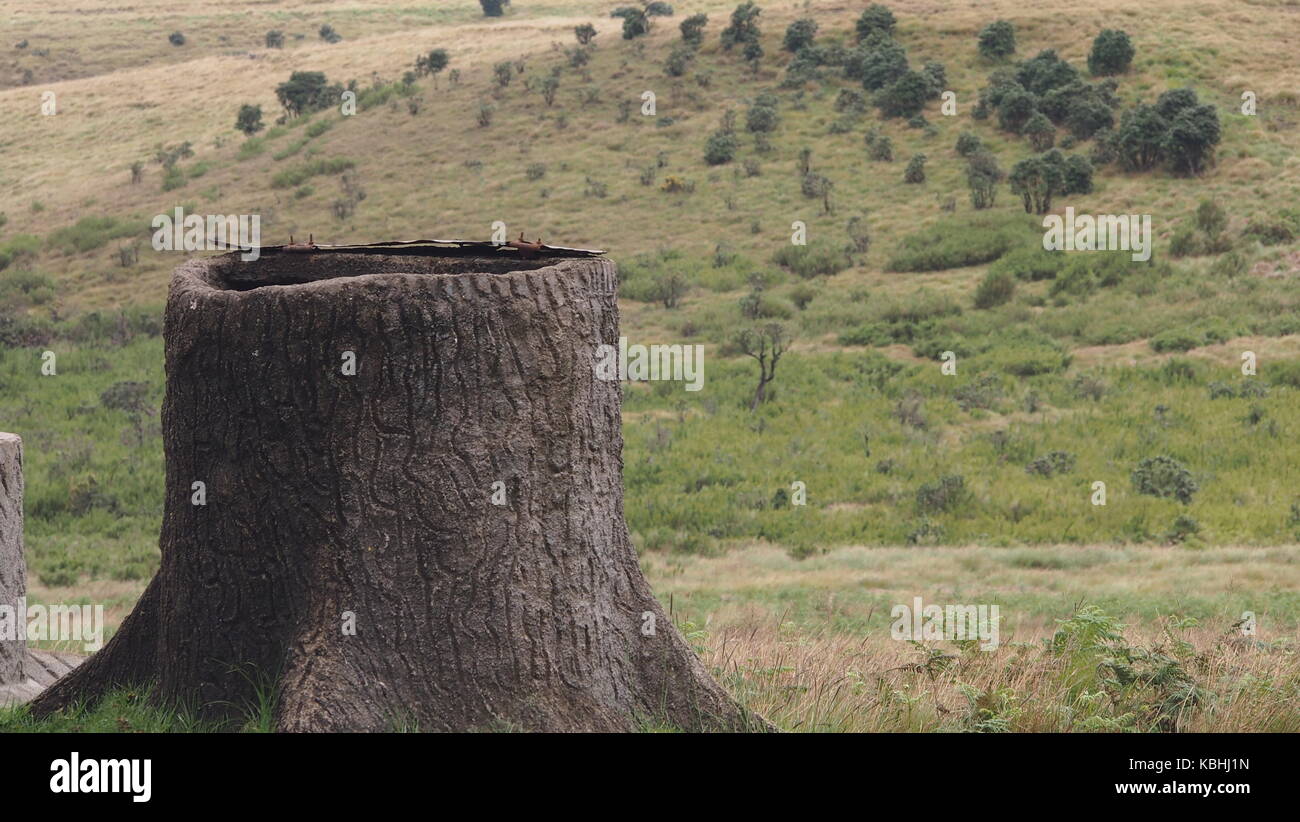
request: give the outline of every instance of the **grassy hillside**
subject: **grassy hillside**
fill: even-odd
[[[704,634],[711,658],[766,710],[777,695],[727,654],[726,644],[744,633],[755,659],[782,668],[784,636],[878,630],[886,604],[919,589],[1002,606],[1011,626],[1037,639],[1089,600],[1159,639],[1158,617],[1178,612],[1206,623],[1202,646],[1252,609],[1270,641],[1293,633],[1300,495],[1293,445],[1300,432],[1300,70],[1288,32],[1300,28],[1300,3],[1160,0],[1153,5],[889,2],[911,66],[940,61],[958,112],[948,117],[932,98],[919,121],[882,117],[864,87],[834,66],[793,82],[785,28],[805,16],[816,22],[818,46],[853,48],[864,2],[762,2],[758,63],[719,42],[735,3],[683,1],[646,36],[627,41],[609,12],[624,2],[517,2],[503,19],[484,19],[475,0],[252,3],[187,12],[151,0],[126,8],[96,0],[63,7],[17,0],[0,56],[0,425],[28,442],[28,552],[36,599],[95,598],[118,620],[156,567],[163,468],[157,417],[163,382],[158,320],[169,274],[185,255],[152,250],[148,221],[161,212],[260,214],[265,245],[311,234],[322,244],[431,237],[489,238],[494,222],[556,244],[606,249],[620,265],[623,332],[633,341],[706,345],[704,390],[663,382],[625,386],[627,517],[656,589]],[[974,210],[957,138],[973,133],[1006,171],[1034,152],[1028,140],[974,114],[990,75],[1052,48],[1091,84],[1087,53],[1101,28],[1125,29],[1136,50],[1130,70],[1115,77],[1116,115],[1184,86],[1217,111],[1222,133],[1212,166],[1196,177],[1099,163],[1089,192],[1055,198],[1052,213],[1151,214],[1156,247],[1148,264],[1106,254],[1041,252],[1042,226],[1003,181],[992,209]],[[357,91],[356,115],[331,107],[280,123],[276,87],[296,71],[317,71]],[[737,331],[779,322],[791,341],[764,403],[751,412],[758,367],[737,348]],[[978,32],[998,18],[1014,23],[1017,53],[999,62],[979,55]],[[704,40],[677,77],[668,72],[684,18],[707,12]],[[914,574],[882,583],[883,567],[956,562],[951,580]],[[705,146],[730,118],[734,117],[735,157],[712,166]],[[450,70],[404,82],[420,54],[446,48]],[[260,105],[267,128],[248,138],[233,128],[241,104]],[[764,95],[775,97],[776,129],[759,136],[747,124]],[[1226,223],[1213,239],[1194,227],[1203,202],[1221,207]],[[954,727],[880,715],[872,728]],[[1059,133],[1066,154],[1090,154],[1099,143]],[[168,171],[154,156],[186,142],[192,152]],[[594,45],[575,58],[575,25],[595,25]],[[1150,479],[1157,458],[1169,458],[1187,474]],[[905,182],[905,168],[924,153],[925,181]],[[807,172],[830,183],[829,196],[806,190]],[[44,351],[58,355],[58,376],[40,373]],[[956,376],[939,371],[944,351],[956,353]],[[790,244],[796,222],[806,224],[808,247]],[[1242,353],[1256,355],[1258,374],[1241,374]],[[53,91],[57,114],[41,115],[42,93]],[[1257,100],[1257,115],[1241,114],[1243,92]],[[795,482],[807,489],[807,505],[791,505]],[[270,29],[284,32],[283,48],[266,47]],[[1093,505],[1096,482],[1106,483],[1106,506]],[[641,114],[644,92],[654,92],[656,112]],[[559,82],[551,104],[542,93],[548,76]],[[1116,581],[1168,577],[1147,588]],[[796,710],[781,722],[818,724]],[[872,158],[885,138],[893,160]]]

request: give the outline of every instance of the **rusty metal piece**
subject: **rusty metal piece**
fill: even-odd
[[[318,247],[314,243],[314,236],[310,233],[308,243],[302,244],[295,244],[292,235],[290,235],[290,244],[280,247],[283,251],[295,253],[309,253],[317,251]]]
[[[524,238],[523,232],[521,232],[518,241],[508,241],[505,245],[519,250],[522,257],[526,259],[530,259],[535,257],[541,252],[544,247],[540,238],[534,243],[528,243]]]

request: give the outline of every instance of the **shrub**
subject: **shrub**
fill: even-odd
[[[1202,335],[1186,329],[1166,329],[1151,338],[1149,342],[1152,349],[1158,353],[1177,352],[1182,353],[1200,346],[1205,342]]]
[[[960,156],[969,157],[984,148],[982,142],[978,136],[970,132],[961,132],[955,146],[955,150]]]
[[[726,130],[719,130],[711,135],[707,140],[704,152],[704,160],[710,165],[719,165],[727,163],[734,159],[738,146],[738,142],[734,133]]]
[[[867,90],[878,90],[902,77],[908,70],[908,63],[905,49],[898,43],[882,36],[878,36],[859,46],[849,53],[845,61],[843,69],[846,79],[860,81]]]
[[[722,31],[720,37],[723,48],[728,51],[737,45],[745,45],[758,42],[759,36],[758,19],[762,10],[751,0],[747,0],[734,9],[731,16],[729,25]]]
[[[1199,254],[1202,249],[1200,238],[1191,227],[1183,226],[1175,232],[1170,241],[1169,248],[1170,257],[1180,258]]]
[[[1291,224],[1285,221],[1265,218],[1252,218],[1243,231],[1243,237],[1256,240],[1266,246],[1278,245],[1292,242],[1295,238],[1295,231]]]
[[[921,112],[929,95],[929,84],[925,76],[916,71],[907,71],[895,81],[877,93],[873,101],[884,117],[898,117],[909,118]]]
[[[929,99],[938,99],[947,86],[946,69],[944,65],[936,61],[926,61],[922,68],[922,74],[929,83]]]
[[[1009,21],[999,20],[985,26],[978,35],[978,51],[984,57],[990,59],[1002,59],[1014,53],[1016,49],[1014,27]]]
[[[1164,141],[1169,125],[1167,121],[1153,105],[1139,104],[1123,114],[1119,127],[1110,143],[1124,169],[1131,171],[1145,171],[1155,166],[1163,157]]]
[[[287,82],[279,84],[276,88],[276,96],[288,117],[294,117],[331,107],[339,98],[343,90],[341,86],[328,86],[326,75],[322,72],[294,71]]]
[[[499,17],[504,15],[504,7],[510,0],[479,0],[484,15],[490,17]]]
[[[1068,368],[1072,358],[1061,346],[1050,339],[1025,334],[1002,340],[998,345],[981,355],[982,361],[989,366],[1017,377],[1026,377],[1061,372]]]
[[[1022,132],[1029,140],[1035,151],[1043,152],[1053,147],[1055,141],[1056,131],[1050,120],[1040,112],[1035,112],[1023,126]]]
[[[1031,475],[1046,477],[1072,472],[1075,466],[1076,458],[1074,454],[1058,450],[1036,458],[1026,465],[1026,472]]]
[[[867,107],[867,99],[861,91],[854,89],[841,89],[834,104],[834,110],[838,112],[857,113],[864,113]]]
[[[1091,162],[1086,156],[1077,154],[1065,158],[1064,174],[1064,187],[1062,193],[1067,196],[1075,194],[1087,194],[1093,192],[1093,178],[1094,170]]]
[[[904,175],[904,183],[917,184],[922,183],[926,180],[925,173],[926,154],[918,153],[913,156],[906,167]]]
[[[1022,89],[1010,89],[1000,97],[997,107],[999,127],[1003,130],[1019,134],[1036,113],[1036,100],[1034,95]]]
[[[787,28],[784,36],[783,47],[792,54],[812,45],[818,28],[817,22],[810,18],[800,18],[791,23]]]
[[[963,411],[968,412],[974,409],[991,409],[1002,395],[1001,380],[995,375],[984,375],[961,386],[954,391],[954,399]]]
[[[318,33],[321,39],[330,44],[337,43],[343,39],[330,24],[323,24],[320,28]]]
[[[668,76],[679,77],[685,75],[695,55],[695,50],[687,45],[677,45],[672,48],[665,62],[665,72]]]
[[[752,133],[769,133],[776,130],[779,123],[779,116],[774,106],[756,103],[746,112],[746,129]]]
[[[315,176],[339,174],[354,167],[355,163],[351,159],[341,158],[316,158],[296,168],[283,170],[272,177],[272,188],[291,188],[299,186],[308,179]]]
[[[965,486],[964,476],[959,475],[947,475],[935,482],[921,485],[916,492],[916,506],[919,513],[934,513],[950,511],[966,500],[969,494]]]
[[[989,309],[1006,303],[1013,297],[1016,283],[1014,276],[1003,271],[997,271],[990,269],[977,288],[974,295],[974,307],[978,309]]]
[[[995,204],[997,185],[1004,179],[1005,175],[998,163],[996,156],[986,151],[978,150],[968,158],[967,173],[967,180],[971,195],[972,206],[977,210],[987,209]]]
[[[1201,201],[1198,205],[1195,218],[1197,228],[1206,235],[1213,237],[1223,232],[1227,227],[1227,216],[1225,211],[1215,200],[1207,199]]]
[[[1071,84],[1080,79],[1078,71],[1067,62],[1059,58],[1055,51],[1050,49],[1042,51],[1032,59],[1021,62],[1016,68],[1015,79],[1024,89],[1037,97],[1044,96],[1053,89]]]
[[[284,44],[284,35],[282,31],[278,30],[268,30],[265,35],[265,46],[268,48],[283,48]]]
[[[906,236],[901,241],[898,249],[886,265],[886,270],[896,272],[918,272],[943,270],[987,263],[997,259],[1033,236],[1020,221],[1008,221],[1005,217],[979,215],[964,219],[947,219]]]
[[[1144,459],[1133,469],[1131,477],[1134,488],[1140,494],[1162,497],[1173,497],[1185,504],[1190,503],[1193,496],[1198,491],[1198,486],[1189,470],[1172,457],[1162,455],[1151,458]]]
[[[892,162],[893,158],[892,141],[890,137],[886,135],[881,135],[869,143],[869,155],[872,160],[887,162]]]
[[[251,136],[263,128],[261,107],[243,103],[238,113],[235,128],[247,136]]]
[[[1123,30],[1104,29],[1095,38],[1087,60],[1089,70],[1093,75],[1102,76],[1119,74],[1128,70],[1135,52],[1134,48],[1127,34]]]
[[[1163,535],[1168,542],[1176,544],[1185,542],[1187,538],[1196,534],[1200,531],[1200,527],[1196,520],[1185,513],[1181,513],[1174,520],[1169,531]]]
[[[131,236],[140,233],[144,230],[144,226],[111,216],[87,216],[79,219],[75,224],[55,230],[47,237],[46,242],[49,247],[67,254],[83,253],[97,249],[113,240]],[[22,247],[21,237],[15,237],[5,245],[11,256],[20,256]]]
[[[1221,139],[1221,128],[1217,111],[1210,105],[1201,105],[1182,110],[1173,119],[1160,144],[1160,149],[1174,173],[1191,176],[1200,175],[1213,160],[1215,148]]]
[[[990,268],[990,272],[1007,273],[1021,280],[1037,281],[1055,278],[1068,260],[1068,255],[1043,249],[1040,243],[1027,247],[1015,249],[994,263]]]
[[[679,26],[682,41],[696,48],[703,43],[703,33],[708,21],[707,14],[697,14],[684,19]]]
[[[168,40],[171,45],[178,47],[182,46],[187,42],[184,34],[178,31],[172,33],[168,36]]]
[[[855,27],[857,35],[859,41],[865,40],[873,35],[878,34],[892,37],[896,24],[895,18],[888,8],[880,4],[872,4],[865,9],[857,21]]]
[[[774,263],[806,279],[818,276],[832,276],[849,267],[850,263],[842,250],[834,248],[829,245],[816,242],[805,246],[785,245],[772,258]]]
[[[574,31],[575,37],[579,44],[583,46],[589,45],[597,35],[597,31],[593,25],[589,23],[585,23],[575,27]]]

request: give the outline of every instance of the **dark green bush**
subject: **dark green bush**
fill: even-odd
[[[1162,497],[1173,497],[1185,504],[1190,503],[1193,496],[1199,489],[1197,484],[1190,471],[1175,459],[1164,454],[1151,458],[1143,459],[1132,471],[1131,477],[1134,488],[1140,494]]]

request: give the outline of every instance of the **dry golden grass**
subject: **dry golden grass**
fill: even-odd
[[[763,615],[702,637],[705,661],[747,705],[787,731],[824,732],[1012,731],[1031,732],[1154,730],[1189,732],[1300,732],[1300,684],[1294,647],[1254,642],[1228,629],[1209,628],[1167,633],[1158,627],[1126,630],[1125,637],[1133,646],[1171,653],[1177,640],[1188,642],[1180,666],[1202,690],[1196,699],[1170,695],[1154,685],[1126,690],[1113,683],[1081,688],[1078,682],[1096,671],[1073,669],[1071,657],[1050,655],[1042,645],[1052,632],[1036,630],[992,651],[960,650],[947,643],[927,643],[922,647],[887,637],[825,632],[804,634]]]

